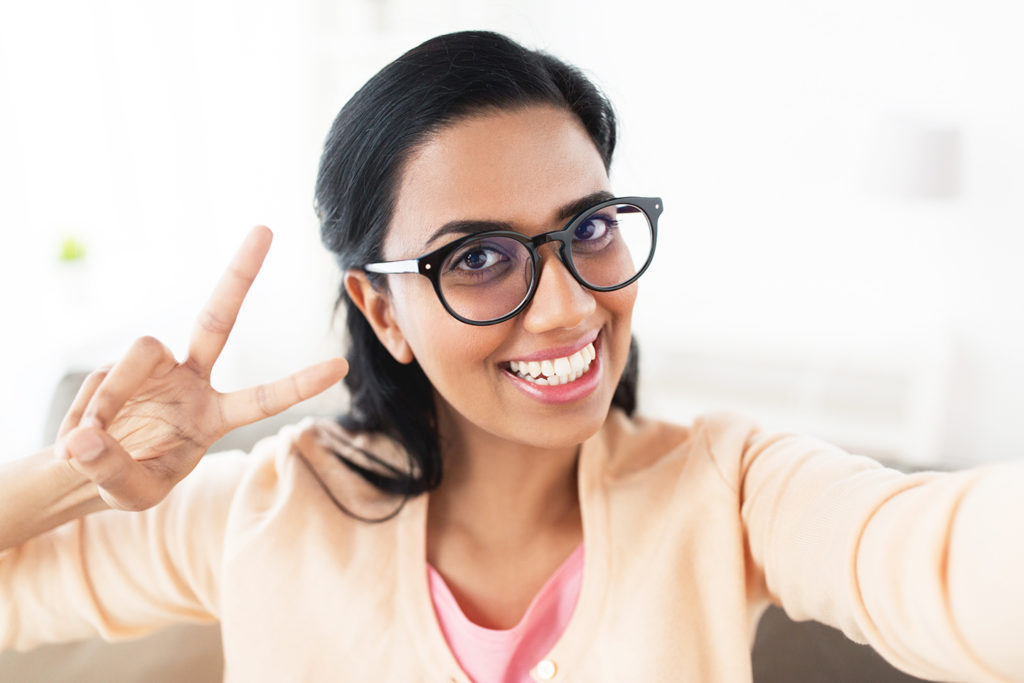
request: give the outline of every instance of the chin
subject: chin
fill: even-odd
[[[541,449],[562,449],[577,446],[592,437],[600,430],[606,419],[610,406],[610,401],[604,404],[604,409],[586,414],[580,414],[570,410],[554,411],[548,419],[533,420],[526,426],[518,425],[512,429],[517,433],[512,438],[520,443]]]

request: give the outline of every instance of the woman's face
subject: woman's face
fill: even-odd
[[[554,245],[541,246],[540,280],[532,303],[514,319],[488,326],[470,326],[447,314],[427,278],[413,275],[388,275],[387,319],[391,329],[382,338],[400,361],[415,357],[435,388],[442,423],[458,430],[480,430],[507,440],[547,449],[575,445],[593,434],[604,421],[628,354],[632,310],[636,294],[636,284],[614,292],[596,293],[580,286],[559,259]],[[532,106],[515,111],[479,114],[443,129],[409,159],[401,179],[394,216],[383,250],[386,261],[418,257],[462,236],[450,233],[432,240],[432,234],[448,222],[471,220],[499,221],[528,236],[563,228],[572,214],[564,211],[584,198],[611,189],[602,159],[581,123],[571,112],[549,106]],[[536,361],[543,370],[577,368],[568,382],[555,386],[523,377],[529,369],[518,362]],[[589,344],[597,354],[589,361]]]

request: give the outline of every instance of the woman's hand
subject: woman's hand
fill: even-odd
[[[210,385],[210,373],[227,340],[244,299],[268,252],[272,235],[266,227],[257,227],[248,235],[196,321],[186,359],[179,363],[165,345],[153,337],[140,337],[116,365],[95,371],[85,380],[60,427],[55,452],[97,485],[101,496],[112,509],[144,510],[160,502],[197,464],[210,446],[221,436],[234,429],[278,413],[321,392],[339,381],[347,371],[347,363],[341,357],[320,363],[272,383],[222,395]]]

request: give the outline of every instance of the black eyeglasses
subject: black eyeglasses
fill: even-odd
[[[562,229],[530,237],[508,230],[485,231],[465,236],[418,258],[363,265],[365,272],[386,274],[417,273],[430,279],[440,301],[449,313],[462,322],[473,325],[489,325],[506,321],[521,312],[531,301],[540,280],[540,246],[557,241],[559,257],[573,277],[584,287],[599,292],[613,291],[629,285],[640,277],[653,260],[657,235],[657,220],[664,208],[661,198],[623,197],[603,201],[579,213]]]

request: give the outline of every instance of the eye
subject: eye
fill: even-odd
[[[448,288],[462,286],[497,285],[514,273],[521,273],[530,265],[530,254],[527,248],[518,241],[504,236],[491,234],[480,237],[475,236],[463,242],[451,252],[439,271],[442,287]]]
[[[603,238],[612,227],[612,220],[603,216],[592,216],[576,227],[573,236],[575,240],[582,241],[599,240]]]
[[[453,261],[452,267],[456,269],[472,271],[480,271],[494,266],[508,259],[499,250],[491,249],[478,245],[465,250],[459,254],[457,258]]]
[[[573,231],[572,252],[577,255],[595,255],[604,252],[619,240],[619,225],[617,214],[611,213],[596,213],[585,218]]]

